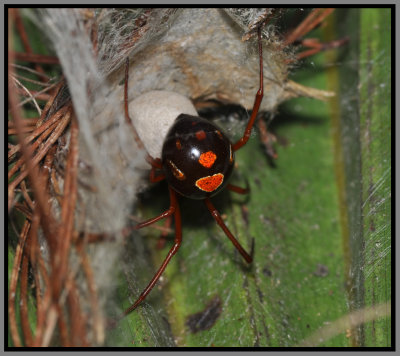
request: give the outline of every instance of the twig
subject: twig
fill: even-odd
[[[27,167],[27,172],[29,176],[35,196],[35,200],[40,213],[42,229],[51,249],[55,246],[54,242],[55,238],[54,234],[56,230],[57,223],[51,213],[49,203],[49,198],[47,192],[44,188],[38,168],[31,158],[33,154],[32,149],[26,143],[22,132],[23,124],[23,120],[18,105],[17,96],[15,92],[15,86],[12,81],[8,81],[8,88],[10,111],[17,129],[18,133],[17,137],[21,145],[21,152]],[[13,42],[10,30],[9,32],[8,65],[9,76],[14,75],[14,68],[10,65],[15,60],[12,54]],[[10,9],[8,14],[9,18],[9,29],[12,28],[12,21],[11,16],[13,13],[13,9]]]
[[[33,53],[33,51],[30,45],[28,36],[25,30],[25,28],[22,20],[19,13],[19,9],[15,9],[14,12],[14,18],[16,27],[22,42],[25,51],[31,54]],[[44,78],[46,80],[47,76],[43,73],[45,73],[42,67],[38,64],[36,64],[35,67],[38,73],[40,73],[40,77]]]
[[[54,79],[48,76],[44,73],[43,74],[35,70],[25,66],[16,64],[17,63],[12,63],[11,65],[15,68],[19,69],[32,73],[36,75],[40,75],[45,77],[47,81],[50,81]],[[25,80],[35,82],[35,81],[31,79],[26,77],[22,77],[20,74],[16,73],[16,77],[21,78],[21,77]],[[39,84],[43,86],[45,86],[49,85],[48,83],[44,82],[36,82]]]
[[[36,150],[37,146],[38,148],[46,138],[51,135],[51,134],[57,126],[58,123],[53,123],[53,125],[48,128],[31,146],[32,150]],[[8,172],[8,179],[12,179],[11,178],[24,164],[24,159],[25,158],[21,157]],[[11,153],[12,154],[13,154],[19,151],[21,146],[18,143],[9,153],[9,163],[12,159]],[[32,134],[28,136],[26,142],[30,139],[35,136],[35,130]],[[17,129],[16,132],[18,133]]]
[[[78,242],[77,247],[78,252],[81,258],[81,263],[86,277],[90,298],[91,311],[93,318],[93,322],[94,332],[96,340],[99,345],[103,344],[105,336],[104,333],[104,325],[100,311],[98,300],[97,290],[95,281],[93,271],[90,264],[89,257],[84,249],[84,245],[80,242]]]
[[[70,246],[72,238],[75,206],[77,195],[78,150],[78,125],[76,120],[73,116],[71,127],[71,134],[69,152],[67,160],[66,175],[64,181],[64,196],[61,208],[61,223],[58,231],[58,235],[64,237],[60,240],[58,240],[57,247],[54,252],[54,262],[52,265],[52,284],[51,286],[54,304],[58,313],[58,322],[63,346],[70,346],[70,339],[68,329],[64,316],[62,305],[60,301],[61,292],[66,281],[67,281]],[[72,328],[71,333],[76,336],[74,328]],[[67,295],[69,297],[70,290]]]
[[[24,126],[22,132],[25,133],[30,133],[36,128],[33,126]],[[17,130],[13,128],[9,128],[7,132],[9,136],[14,135],[18,134],[17,133]]]
[[[32,173],[32,169],[40,162],[51,147],[57,140],[59,138],[70,121],[70,113],[67,113],[61,120],[57,127],[54,130],[46,142],[41,148],[37,154],[31,158],[26,159],[25,155],[23,155],[24,161],[27,163],[28,169],[23,170],[15,180],[10,184],[8,189],[9,197],[8,205],[9,209],[12,207],[13,191],[23,179]],[[36,189],[39,189],[39,191],[42,191],[42,187],[36,186]],[[44,191],[43,193],[47,195]],[[30,179],[34,180],[35,178]]]
[[[46,93],[54,88],[58,88],[56,87],[59,86],[60,83],[54,83],[52,84],[47,86],[43,89],[37,92],[38,91],[31,91],[33,97],[38,99],[39,100],[45,100],[49,102],[53,102],[50,100],[53,98],[50,94],[46,94]],[[24,105],[30,101],[32,99],[27,99],[22,101],[21,101],[19,105],[21,106]]]
[[[85,328],[86,322],[86,318],[83,314],[79,304],[79,298],[77,288],[74,280],[71,276],[68,280],[69,287],[69,291],[67,297],[67,301],[69,308],[69,313],[71,336],[71,344],[75,346],[88,346],[86,338],[86,332]]]
[[[10,77],[26,92],[33,102],[39,114],[40,116],[41,114],[41,110],[36,100],[26,87],[14,76],[11,75]]]
[[[33,131],[32,134],[28,135],[25,139],[26,143],[28,143],[35,139],[35,138],[48,129],[54,124],[53,128],[56,127],[55,123],[60,120],[60,119],[65,113],[66,112],[60,110],[52,116],[49,120],[42,124]],[[21,145],[17,143],[8,153],[8,160],[10,160],[14,154],[16,154],[21,149]],[[48,133],[45,137],[46,137],[50,134],[52,130],[51,129]],[[36,122],[38,123],[40,119]],[[12,125],[15,126],[15,124]],[[34,146],[33,149],[35,148]],[[10,173],[9,176],[10,178]]]
[[[24,244],[30,227],[30,221],[26,220],[23,227],[20,235],[19,242],[16,248],[10,282],[9,301],[9,310],[8,308],[9,315],[10,331],[12,340],[14,346],[18,347],[22,346],[21,340],[18,332],[18,328],[16,318],[15,301],[16,297],[18,280],[19,272],[23,251]]]
[[[38,120],[38,118],[23,118],[25,126],[35,126]],[[13,121],[8,121],[7,124],[8,124],[8,128],[15,128]]]
[[[21,184],[21,190],[24,197],[25,201],[33,213],[34,209],[34,204],[29,195],[27,190],[25,181],[22,181]]]
[[[300,347],[314,347],[326,341],[331,339],[335,336],[345,332],[346,330],[354,328],[364,323],[384,317],[387,317],[391,315],[391,304],[389,302],[354,311],[319,329],[314,333],[299,344]]]
[[[45,323],[46,327],[43,334],[42,343],[40,346],[44,347],[48,346],[51,340],[58,318],[58,313],[55,307],[51,306],[50,305],[50,309],[48,311],[46,321]],[[51,295],[49,292],[47,300],[49,301],[45,304],[50,304]]]
[[[62,222],[60,226],[59,235],[63,237],[59,244],[56,253],[56,260],[60,262],[54,271],[57,283],[53,285],[55,295],[60,295],[62,286],[67,275],[68,267],[68,260],[73,232],[73,227],[75,207],[77,195],[78,152],[78,134],[79,132],[76,118],[73,118],[71,126],[71,131],[69,151],[67,160],[66,173],[64,180],[64,196],[61,208],[61,220]]]
[[[30,235],[28,234],[23,250],[24,250],[22,258],[22,263],[20,279],[20,317],[21,325],[24,337],[24,342],[26,346],[31,346],[33,341],[32,332],[30,328],[28,314],[28,255],[27,251],[31,250],[30,249],[30,244],[29,239]]]
[[[37,236],[40,220],[40,216],[37,209],[35,209],[30,232],[31,234],[30,241],[31,239],[31,261],[34,272],[37,293],[36,297],[37,311],[37,319],[36,332],[33,346],[38,346],[42,345],[42,342],[44,323],[46,319],[45,316],[50,300],[51,292],[48,273],[44,262],[38,241],[38,234]],[[41,290],[47,291],[43,297],[41,297]],[[43,280],[43,287],[41,288],[40,280]]]
[[[14,52],[10,52],[10,53],[16,60],[29,62],[45,64],[59,64],[59,60],[58,57],[46,55],[37,54],[29,53]]]
[[[35,209],[33,216],[28,238],[30,242],[29,258],[31,265],[32,269],[32,273],[34,277],[36,294],[36,314],[37,312],[36,324],[35,331],[36,329],[36,334],[30,346],[37,346],[41,344],[36,342],[39,327],[38,329],[39,324],[43,322],[44,314],[42,306],[43,300],[41,295],[42,291],[41,278],[40,279],[39,265],[38,261],[40,257],[40,248],[39,250],[37,235],[40,222],[40,217],[38,213],[38,209]],[[45,285],[49,280],[44,277]],[[43,286],[43,290],[45,290],[45,286]]]
[[[55,101],[60,91],[64,86],[65,84],[65,80],[63,79],[59,81],[59,82],[54,89],[54,91],[50,99],[46,104],[42,112],[42,114],[37,124],[37,126],[41,126],[46,119],[48,120],[49,112],[50,114],[50,109],[52,108]]]
[[[32,220],[32,215],[30,209],[25,205],[27,204],[16,203],[14,207],[14,208],[22,213],[28,220]]]
[[[60,331],[60,335],[61,343],[63,347],[70,347],[70,337],[68,328],[63,308],[64,307],[64,303],[61,304],[57,299],[56,301],[53,295],[53,306],[54,306],[57,313],[57,315],[58,319],[57,319],[59,331]],[[52,288],[53,291],[53,285],[51,288]]]

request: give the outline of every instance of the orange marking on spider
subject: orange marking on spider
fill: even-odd
[[[201,131],[198,131],[195,133],[196,137],[199,141],[204,140],[206,138],[206,134],[203,130],[199,130]]]
[[[218,173],[211,176],[207,176],[199,179],[195,182],[195,185],[200,189],[206,192],[211,192],[215,190],[222,184],[224,178],[224,174]]]
[[[223,137],[220,131],[218,130],[214,131],[216,132],[220,139],[223,139]]]
[[[179,139],[176,140],[176,146],[178,150],[179,148],[179,151],[182,147],[181,143]]]
[[[232,149],[232,145],[228,146],[230,147],[230,154],[229,163],[232,164],[234,160],[233,152]]]
[[[173,175],[179,180],[185,180],[186,178],[185,174],[180,170],[177,167],[171,160],[167,160],[168,163],[172,169]]]
[[[214,163],[217,157],[212,151],[208,151],[206,152],[201,154],[199,160],[198,160],[201,165],[207,168],[210,168]]]

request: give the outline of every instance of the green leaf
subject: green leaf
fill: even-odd
[[[360,20],[360,27],[362,35],[360,39],[360,135],[361,139],[362,215],[362,226],[364,247],[363,252],[363,270],[364,286],[363,291],[364,305],[368,306],[390,301],[391,293],[391,145],[391,9],[362,9]],[[390,317],[368,323],[364,330],[365,344],[373,346],[391,346]]]
[[[352,9],[337,12],[338,31],[339,35],[351,34],[351,44],[347,57],[342,59],[339,54],[335,61],[348,60],[348,65],[341,65],[330,71],[332,89],[338,92],[337,101],[332,103],[336,108],[333,112],[337,156],[336,160],[340,198],[341,215],[343,223],[343,238],[346,258],[345,269],[350,311],[373,307],[381,308],[386,311],[383,318],[376,318],[371,322],[361,325],[353,331],[352,346],[391,346],[390,334],[391,262],[391,208],[391,179],[390,100],[390,68],[391,54],[390,40],[391,26],[391,9]]]

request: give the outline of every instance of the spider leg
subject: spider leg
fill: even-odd
[[[346,37],[326,43],[322,43],[317,39],[307,38],[305,39],[301,38],[311,31],[323,22],[327,16],[328,16],[335,10],[332,8],[317,8],[312,11],[309,14],[298,26],[285,37],[284,46],[298,42],[303,46],[309,48],[309,49],[296,54],[296,58],[300,59],[308,57],[320,52],[326,50],[339,47],[347,43],[349,39]],[[291,63],[291,60],[287,61]]]
[[[261,30],[261,26],[258,29],[258,40],[260,68],[260,83],[259,88],[256,95],[255,100],[250,118],[242,138],[240,139],[232,146],[234,151],[236,151],[246,144],[251,134],[251,131],[258,113],[261,102],[263,98],[263,62],[262,51]]]
[[[163,249],[167,241],[168,230],[170,227],[172,223],[172,215],[170,216],[168,216],[165,221],[164,226],[165,231],[162,232],[157,243],[156,248],[159,249]]]
[[[313,42],[307,39],[300,41],[301,45],[302,45],[311,49],[309,49],[301,52],[297,54],[296,55],[297,59],[302,59],[313,55],[322,51],[323,51],[340,47],[344,45],[349,41],[349,37],[344,37],[344,38],[325,43],[322,43],[317,40]]]
[[[151,225],[156,222],[163,219],[171,216],[174,212],[175,211],[173,206],[170,206],[169,209],[168,209],[159,215],[150,219],[144,221],[134,226],[124,228],[122,232],[123,236],[127,237],[131,232],[131,231],[140,229],[147,226]]]
[[[172,188],[169,188],[170,194],[170,203],[171,205],[168,211],[173,210],[169,215],[174,214],[175,222],[175,237],[174,244],[168,253],[165,259],[160,267],[147,286],[143,291],[139,297],[132,306],[125,310],[124,315],[126,315],[136,308],[146,297],[159,279],[171,259],[178,250],[181,244],[182,238],[181,220],[181,216],[176,193]],[[141,225],[139,228],[149,225],[153,222],[157,221],[164,217],[168,216],[167,214],[166,216],[153,218],[147,221],[143,224],[138,224],[137,226]],[[152,220],[152,222],[148,221]]]
[[[152,167],[152,169],[150,173],[150,182],[155,183],[161,181],[165,179],[165,175],[163,174],[161,174],[157,176],[155,175],[155,171]]]
[[[222,219],[219,213],[211,202],[209,198],[207,198],[204,200],[207,207],[211,214],[218,224],[222,229],[233,244],[240,253],[247,263],[252,263],[252,258],[243,248],[230,231],[225,224]]]
[[[147,226],[151,225],[156,222],[170,216],[175,212],[175,208],[172,206],[170,206],[170,208],[159,215],[157,216],[142,222],[134,226],[133,229],[137,230]]]
[[[161,181],[164,179],[165,179],[165,175],[162,173],[158,175],[156,175],[156,170],[159,169],[159,170],[162,169],[161,159],[157,158],[155,159],[150,156],[148,156],[147,159],[148,163],[151,165],[150,178],[149,176],[150,182],[152,182],[153,183]]]
[[[250,191],[249,187],[245,188],[242,188],[235,185],[229,184],[227,184],[226,189],[227,189],[236,193],[241,194],[248,194]]]
[[[327,16],[331,14],[334,10],[333,8],[315,8],[309,15],[292,31],[286,36],[284,44],[286,46],[296,41],[309,32],[322,22]]]
[[[260,138],[265,148],[266,152],[269,157],[273,159],[277,159],[278,155],[274,147],[274,143],[275,143],[277,139],[276,138],[272,133],[267,130],[267,126],[264,120],[261,119],[257,121],[258,129],[259,127]]]

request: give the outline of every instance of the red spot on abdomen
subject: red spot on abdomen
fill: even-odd
[[[200,189],[207,192],[211,192],[215,190],[222,184],[224,178],[224,174],[218,173],[211,176],[208,176],[198,179],[195,184]]]
[[[206,138],[206,134],[203,130],[199,130],[201,131],[198,131],[195,133],[196,137],[199,141],[204,140]]]
[[[212,151],[207,151],[209,152],[202,153],[200,156],[199,160],[198,160],[201,165],[207,168],[210,168],[214,163],[217,157]]]

